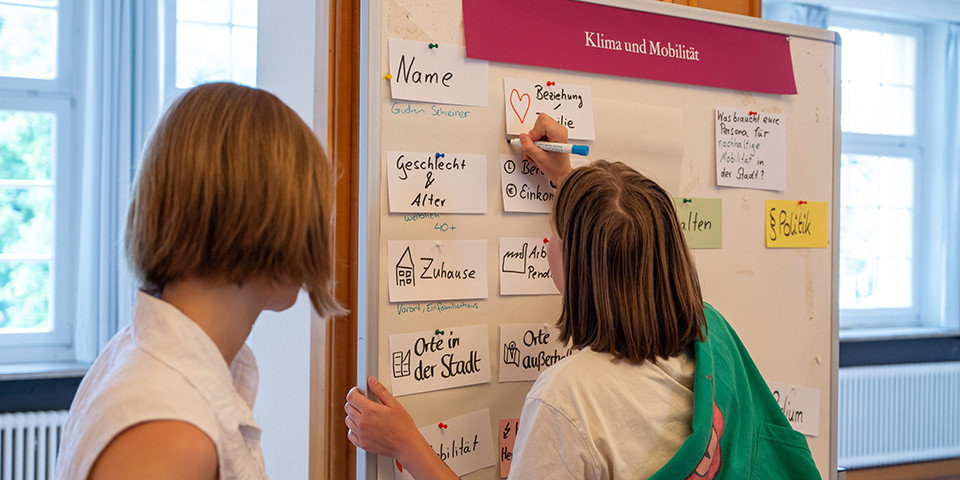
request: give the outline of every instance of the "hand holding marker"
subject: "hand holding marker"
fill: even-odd
[[[582,156],[588,156],[589,152],[589,146],[585,145],[578,145],[563,143],[537,141],[533,143],[541,149],[548,152],[565,153],[570,153]],[[519,138],[507,138],[507,144],[517,147],[521,147],[521,143]]]

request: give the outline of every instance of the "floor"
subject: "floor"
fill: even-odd
[[[960,458],[930,462],[857,470],[851,470],[847,472],[846,480],[960,480]]]

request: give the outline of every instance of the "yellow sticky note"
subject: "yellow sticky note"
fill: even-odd
[[[795,200],[773,200],[767,199],[766,204],[765,234],[767,248],[826,248],[828,243],[828,202],[807,202]]]

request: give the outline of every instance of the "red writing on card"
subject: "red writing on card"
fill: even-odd
[[[517,89],[512,89],[510,96],[510,103],[513,110],[521,124],[525,122],[525,118],[529,110],[531,103],[530,95],[527,93],[520,95]],[[523,115],[519,113],[518,105],[523,109]],[[526,97],[525,106],[523,108],[524,97]]]
[[[507,478],[509,474],[517,432],[517,428],[519,423],[519,419],[507,419],[505,420],[500,420],[499,437],[499,443],[500,449],[499,453],[500,477]]]

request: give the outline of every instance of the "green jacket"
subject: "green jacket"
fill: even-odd
[[[695,343],[696,368],[694,386],[693,432],[670,461],[649,480],[798,480],[821,479],[804,436],[791,427],[763,378],[733,329],[711,305],[705,304],[707,335],[704,341]]]

